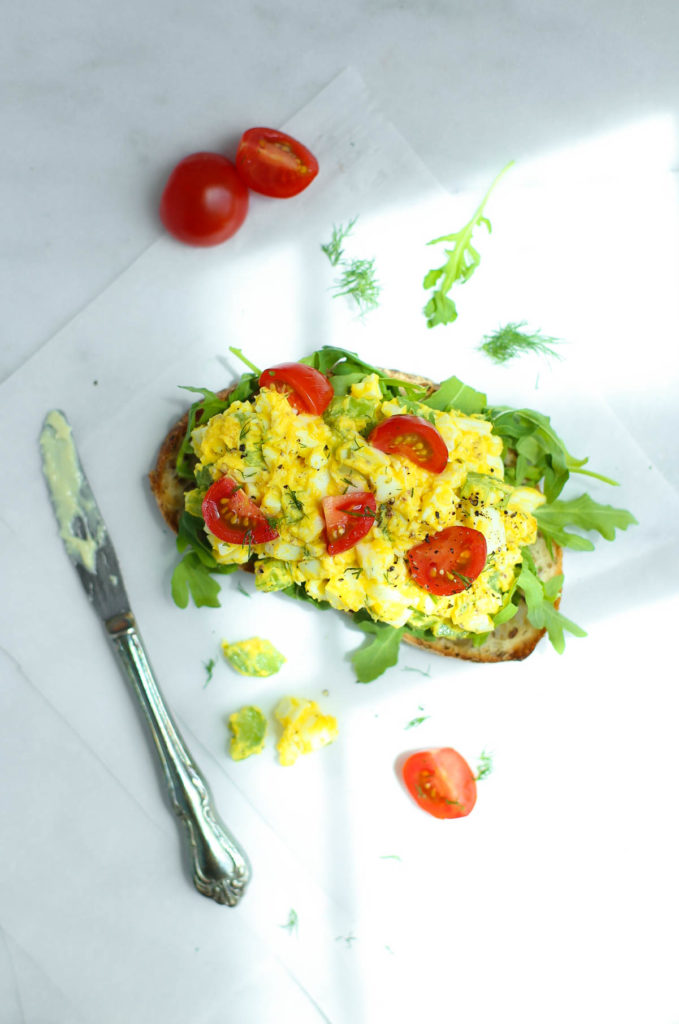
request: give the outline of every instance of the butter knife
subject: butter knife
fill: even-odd
[[[243,894],[250,877],[250,867],[246,854],[218,817],[207,782],[194,761],[164,700],[154,676],[131,609],[111,539],[81,465],[68,421],[60,410],[51,410],[45,418],[39,439],[43,469],[62,539],[92,605],[102,621],[114,651],[139,701],[160,759],[172,808],[184,825],[191,859],[194,884],[200,893],[224,905],[235,906]]]

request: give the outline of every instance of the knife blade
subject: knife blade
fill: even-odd
[[[194,884],[200,893],[224,905],[235,906],[242,896],[251,876],[250,864],[244,850],[228,830],[217,813],[207,781],[195,763],[165,702],[155,678],[132,611],[112,541],[79,459],[69,422],[63,412],[53,408],[45,417],[39,440],[43,471],[65,549],[80,578],[91,604],[101,620],[123,670],[140,704],[160,760],[172,809],[185,826]]]

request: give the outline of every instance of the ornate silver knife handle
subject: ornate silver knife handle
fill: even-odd
[[[199,892],[221,904],[235,906],[239,901],[250,878],[250,866],[245,853],[220,820],[214,806],[207,782],[193,760],[163,699],[155,679],[132,613],[125,613],[106,620],[107,633],[138,698],[151,731],[164,773],[173,810],[185,825],[190,850],[194,883]]]

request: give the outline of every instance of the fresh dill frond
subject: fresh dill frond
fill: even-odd
[[[351,232],[356,223],[357,217],[355,217],[345,225],[333,226],[331,239],[329,243],[320,245],[322,250],[326,255],[332,266],[337,266],[343,257],[344,254],[342,246],[344,241]]]
[[[483,342],[477,347],[498,364],[506,363],[519,355],[526,353],[533,353],[561,359],[560,354],[553,349],[560,344],[559,339],[544,335],[540,331],[530,332],[525,330],[526,326],[525,322],[517,323],[511,322],[501,327],[493,333],[485,336]]]
[[[340,269],[340,275],[335,282],[333,297],[347,296],[353,299],[362,314],[378,305],[380,286],[376,278],[374,259],[345,258],[343,243],[351,233],[358,219],[357,215],[345,225],[333,226],[331,241],[321,246],[331,265]]]
[[[375,259],[354,259],[342,262],[342,272],[335,286],[334,297],[347,296],[352,297],[362,314],[369,310],[377,307],[379,303],[380,286],[375,276]]]
[[[475,777],[476,781],[482,780],[488,777],[493,770],[493,764],[492,755],[482,750],[479,760]]]

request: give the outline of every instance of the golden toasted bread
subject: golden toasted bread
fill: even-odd
[[[481,646],[475,646],[472,639],[434,638],[427,640],[405,633],[404,640],[412,645],[432,651],[440,655],[478,662],[498,662],[525,659],[533,650],[547,630],[535,628],[528,620],[526,606],[522,596],[515,616],[495,629]],[[184,507],[184,491],[192,486],[192,482],[183,483],[176,474],[176,459],[188,425],[188,412],[171,428],[161,446],[154,469],[149,473],[150,486],[164,519],[174,532],[178,531],[180,517]],[[537,541],[529,549],[541,580],[546,581],[562,572],[562,550],[555,544],[551,555],[543,538],[539,536]],[[426,386],[431,394],[438,386],[427,378],[394,370],[384,370],[387,375]],[[220,398],[225,398],[232,389],[228,388],[218,393]]]

